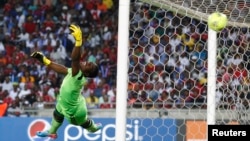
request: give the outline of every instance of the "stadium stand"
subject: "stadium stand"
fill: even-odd
[[[98,98],[103,94],[112,93],[110,88],[115,87],[116,69],[117,28],[117,22],[118,2],[110,0],[81,0],[77,1],[65,0],[50,0],[52,1],[28,0],[23,1],[17,0],[0,1],[0,20],[1,18],[0,27],[0,89],[0,100],[8,104],[7,116],[20,116],[22,115],[29,116],[24,110],[48,109],[53,108],[59,93],[58,89],[62,76],[61,76],[46,68],[36,61],[29,57],[30,53],[36,50],[43,52],[49,58],[59,63],[70,66],[70,53],[72,49],[72,38],[69,33],[68,24],[75,23],[79,24],[84,32],[85,41],[84,46],[84,54],[82,54],[82,60],[94,61],[100,64],[100,70],[99,77],[92,79],[83,91],[83,95],[89,97],[89,91],[93,91]],[[111,98],[107,100],[113,100]]]
[[[115,109],[116,85],[116,71],[118,24],[118,2],[115,0],[80,0],[76,1],[66,0],[60,0],[42,1],[36,0],[14,1],[10,0],[8,1],[1,1],[0,24],[0,100],[8,104],[11,110],[15,107],[22,109],[51,109],[56,101],[59,85],[62,77],[33,60],[29,58],[29,54],[35,50],[42,51],[46,56],[59,63],[70,66],[70,58],[69,54],[72,49],[72,39],[69,35],[68,25],[73,22],[79,23],[84,32],[85,38],[83,60],[94,61],[101,65],[98,77],[90,80],[81,93],[90,101],[89,108],[97,109],[104,108]],[[172,109],[177,108],[181,109],[194,108],[206,108],[206,99],[207,51],[206,42],[208,37],[206,23],[187,17],[176,15],[169,11],[160,10],[155,7],[150,7],[146,4],[133,3],[131,8],[130,15],[130,35],[129,60],[128,107],[137,109],[140,108],[149,109],[156,108],[160,109],[165,108]],[[238,29],[226,29],[221,32],[218,50],[218,64],[217,69],[218,77],[217,81],[221,88],[216,91],[218,95],[217,100],[218,108],[227,109],[231,109],[235,108],[238,101],[244,106],[249,106],[250,98],[248,72],[250,68],[249,61],[249,49],[248,47],[250,38],[248,30],[244,28]],[[94,92],[95,101],[91,101]],[[36,114],[35,110],[32,114]]]

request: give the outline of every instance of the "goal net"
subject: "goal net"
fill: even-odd
[[[249,44],[250,42],[249,26],[250,16],[250,0],[132,0],[130,8],[129,49],[128,92],[128,117],[135,119],[128,122],[135,124],[138,130],[134,136],[134,140],[153,140],[198,141],[207,140],[207,110],[210,105],[207,105],[208,89],[207,84],[208,76],[208,55],[210,51],[208,49],[208,34],[207,19],[209,14],[216,11],[222,12],[228,16],[229,22],[227,27],[221,31],[217,33],[216,62],[215,116],[215,124],[249,124],[250,86],[249,88],[250,52]]]

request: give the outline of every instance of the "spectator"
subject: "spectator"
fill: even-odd
[[[49,102],[47,103],[55,102],[56,99],[54,93],[54,88],[51,88],[49,81],[48,83],[44,84],[42,91],[42,98],[44,102]]]
[[[160,92],[155,89],[154,90],[154,85],[155,84],[151,83],[148,85],[148,89],[146,91],[147,95],[152,101],[156,101],[158,98],[160,94]]]
[[[18,95],[20,91],[19,84],[20,83],[14,82],[13,85],[13,89],[9,92],[9,96],[10,96],[12,100],[16,100],[15,99]]]
[[[195,57],[196,59],[196,65],[199,66],[197,65],[201,66],[205,63],[204,62],[207,58],[207,49],[206,51],[203,44],[199,44],[197,43],[194,47],[194,51],[192,52],[191,57]]]
[[[60,40],[56,40],[56,43],[55,48],[54,46],[50,54],[51,61],[52,60],[60,64],[65,64],[65,60],[67,56],[67,54],[65,48],[61,43]]]
[[[129,91],[128,94],[129,95],[128,98],[128,106],[134,106],[132,107],[137,108],[138,105],[136,103],[135,105],[133,104],[137,101],[138,97],[138,94],[133,91]]]
[[[9,108],[8,106],[7,112],[7,116],[10,117],[27,117],[30,115],[28,113],[24,112],[24,110],[20,108],[18,101],[14,101],[10,106]]]
[[[188,96],[187,98],[186,96],[185,103],[189,104],[186,106],[188,107],[197,108],[202,106],[200,105],[202,105],[204,101],[204,97],[202,96],[200,92],[197,88],[193,88],[190,92]]]
[[[92,10],[91,8],[90,13],[92,17],[94,24],[95,25],[96,25],[100,24],[101,20],[100,22],[100,16],[102,12],[100,9],[99,10],[96,4],[94,4]]]
[[[18,41],[24,41],[29,40],[29,38],[30,34],[25,31],[25,29],[22,29],[20,34],[18,36]]]
[[[7,90],[9,93],[12,89],[13,91],[13,84],[10,79],[10,76],[5,76],[4,82],[1,84],[3,92],[5,90]]]
[[[99,104],[98,106],[99,100],[97,96],[95,96],[93,89],[92,91],[91,89],[90,94],[87,98],[86,96],[86,103],[88,107],[88,108],[93,109],[94,109],[98,108]]]
[[[29,34],[28,39],[24,41],[23,42],[23,43],[25,46],[24,45],[25,49],[25,53],[30,54],[33,49],[34,51],[35,46],[34,35],[33,34]]]
[[[28,15],[27,18],[27,20],[23,23],[23,27],[26,32],[30,34],[30,35],[34,33],[37,27],[36,23],[34,21],[34,17],[32,15]]]
[[[51,14],[52,13],[47,13],[45,17],[45,20],[43,22],[45,28],[51,27],[50,28],[50,29],[54,29],[55,27],[55,22],[51,19],[53,18]]]
[[[38,101],[37,98],[38,100],[37,96],[38,96],[36,92],[36,89],[34,88],[32,88],[31,91],[32,92],[24,97],[24,101],[28,103],[27,106],[29,107],[33,107],[34,103]]]
[[[113,105],[110,107],[115,108],[116,108],[116,97],[117,93],[116,92],[116,88],[113,89],[114,94],[113,92],[114,95],[110,96],[110,103]]]
[[[112,105],[109,101],[109,97],[104,89],[102,96],[99,98],[99,108],[102,109],[109,109],[113,107],[111,107]]]
[[[24,88],[20,90],[20,93],[18,94],[18,98],[22,100],[23,100],[25,96],[29,95],[31,93],[31,89],[28,84],[24,84]]]
[[[0,52],[4,52],[5,50],[5,48],[3,43],[0,39]],[[1,58],[1,62],[2,64],[2,60]],[[4,62],[3,61],[3,63],[4,63]]]
[[[158,109],[163,108],[169,109],[172,108],[173,104],[173,102],[169,95],[170,94],[166,91],[162,91],[162,92],[160,96],[154,103],[154,108]]]
[[[133,107],[136,108],[142,108],[147,109],[147,110],[152,108],[153,107],[153,103],[151,99],[147,97],[149,96],[148,95],[146,91],[141,91],[141,92],[138,99],[133,103]]]
[[[71,20],[72,16],[72,15],[69,11],[69,7],[67,5],[63,5],[65,6],[62,6],[62,11],[61,12],[60,19],[64,20],[64,22],[65,20],[68,26],[70,24],[72,19]]]
[[[91,91],[93,91],[87,86],[89,85],[84,85],[83,90],[82,88],[82,92],[81,92],[84,97],[89,97]]]
[[[29,88],[33,87],[34,84],[36,80],[35,81],[35,77],[30,74],[30,70],[27,70],[25,71],[23,76],[21,76],[19,81],[21,84],[28,85]]]
[[[2,94],[3,98],[3,102],[8,104],[9,106],[11,104],[13,100],[12,99],[9,95],[9,92],[6,90],[4,90]]]
[[[8,104],[4,102],[0,99],[0,117],[6,116],[8,107]]]
[[[110,27],[106,26],[103,28],[103,33],[104,31],[102,38],[104,41],[105,42],[109,42],[112,38],[112,31],[108,28]]]
[[[53,97],[51,97],[46,91],[42,93],[42,98],[43,106],[42,104],[43,108],[47,108],[51,109],[51,108],[55,107],[55,99],[54,101]]]

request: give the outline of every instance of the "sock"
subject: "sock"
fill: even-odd
[[[93,120],[91,120],[91,126],[90,126],[86,129],[91,132],[95,132],[100,129],[99,128],[96,124],[95,124]]]
[[[100,126],[97,126],[94,122],[93,120],[89,119],[88,119],[85,121],[86,122],[82,124],[81,127],[88,130],[88,131],[93,133],[94,132],[98,131],[100,128]]]
[[[53,118],[51,123],[51,127],[49,131],[50,134],[56,134],[58,129],[58,128],[63,124],[58,122]]]

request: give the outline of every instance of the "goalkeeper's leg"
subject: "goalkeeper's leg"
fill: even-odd
[[[94,123],[94,121],[93,120],[88,118],[81,126],[82,127],[92,133],[93,133],[101,129],[102,128],[102,124],[100,123]]]
[[[57,132],[58,128],[62,125],[64,118],[64,116],[55,109],[53,113],[53,116],[50,130],[44,131],[39,131],[37,132],[37,136],[42,137],[49,137],[55,139],[57,138]]]
[[[91,119],[88,118],[87,113],[87,108],[85,104],[83,103],[85,102],[81,103],[78,107],[77,111],[74,116],[73,115],[71,119],[70,120],[70,121],[72,124],[79,125],[83,128],[87,130],[92,133],[97,131],[102,128],[102,124],[100,123],[96,123]]]

